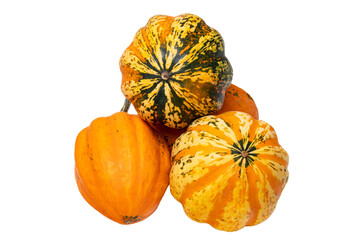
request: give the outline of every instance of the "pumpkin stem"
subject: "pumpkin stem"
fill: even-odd
[[[170,73],[167,71],[165,71],[161,73],[161,78],[164,80],[169,80],[170,76]]]
[[[242,151],[241,154],[242,157],[245,158],[248,156],[248,152],[246,151]]]
[[[129,108],[130,108],[131,102],[129,100],[125,98],[125,101],[120,111],[123,112],[128,112]]]

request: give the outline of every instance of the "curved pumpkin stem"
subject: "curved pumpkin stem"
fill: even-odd
[[[129,108],[130,108],[131,102],[129,100],[125,98],[125,101],[120,111],[123,112],[128,112]]]

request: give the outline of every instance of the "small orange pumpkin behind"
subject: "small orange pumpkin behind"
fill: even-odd
[[[250,114],[253,118],[257,120],[259,119],[259,115],[257,107],[253,99],[250,95],[250,94],[233,84],[231,84],[229,88],[227,90],[225,94],[225,97],[223,105],[220,111],[215,114],[217,114],[226,113],[224,112],[233,111],[237,111],[244,112]]]
[[[128,114],[124,112],[120,112],[107,117],[97,118],[86,128],[81,131],[77,137],[75,147],[75,174],[79,191],[87,202],[98,211],[113,221],[123,224],[131,224],[145,219],[155,211],[164,194],[169,182],[170,156],[169,151],[163,139],[154,131],[138,116]]]

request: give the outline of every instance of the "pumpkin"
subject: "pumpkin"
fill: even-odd
[[[173,144],[178,137],[187,130],[185,129],[187,128],[180,129],[176,129],[167,127],[161,124],[156,124],[158,125],[149,125],[162,136],[167,144],[168,144],[169,149],[171,149]]]
[[[198,222],[205,222],[217,229],[225,231],[235,231],[247,226],[259,224],[268,218],[273,212],[284,187],[288,179],[288,154],[279,144],[275,131],[268,123],[255,119],[248,114],[234,111],[214,116],[210,115],[195,120],[181,136],[174,143],[171,155],[173,163],[170,173],[170,190],[175,199],[182,203],[185,213],[192,219]]]
[[[139,115],[148,122],[154,124],[161,124],[168,127],[180,129],[185,127],[196,118],[213,113],[221,109],[224,99],[225,92],[232,80],[232,68],[224,53],[224,42],[218,31],[206,25],[201,18],[192,14],[186,14],[174,17],[158,15],[151,18],[146,25],[137,32],[131,44],[122,55],[119,62],[122,78],[121,89],[126,98],[130,100]]]
[[[216,113],[217,115],[223,113],[230,111],[237,111],[244,112],[249,114],[254,118],[258,120],[259,119],[259,115],[257,107],[253,99],[250,95],[250,94],[233,84],[231,84],[227,90],[225,96],[224,103],[220,111]]]
[[[258,109],[253,99],[247,92],[233,84],[231,84],[225,93],[225,97],[223,105],[221,109],[217,114],[219,114],[230,111],[239,111],[244,112],[249,114],[256,119],[259,119]],[[151,126],[162,135],[167,143],[171,148],[175,141],[180,135],[186,131],[186,129],[175,129],[169,128],[163,125],[155,125]]]
[[[79,190],[85,200],[100,213],[112,220],[121,224],[131,224],[145,219],[155,211],[168,185],[170,165],[170,154],[165,142],[152,128],[138,116],[128,114],[124,112],[119,112],[108,117],[98,118],[93,121],[90,126],[82,130],[77,137],[75,145],[75,176]]]

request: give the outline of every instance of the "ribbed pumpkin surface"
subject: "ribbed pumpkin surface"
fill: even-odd
[[[194,119],[214,112],[220,109],[223,103],[225,91],[232,81],[232,68],[224,53],[224,43],[220,33],[206,25],[202,19],[192,14],[186,14],[175,17],[160,15],[152,17],[145,26],[138,31],[133,41],[123,54],[120,60],[120,67],[122,75],[122,92],[132,103],[140,116],[145,120],[155,124],[159,123],[172,128],[185,128]]]
[[[94,120],[91,125],[80,132],[76,140],[75,149],[75,174],[79,190],[86,201],[98,211],[107,217],[121,224],[128,224],[140,221],[146,218],[155,211],[168,185],[170,165],[170,154],[168,149],[162,138],[155,133],[139,116],[131,115],[121,112],[108,117],[99,118]]]
[[[256,120],[246,113],[240,112],[228,112],[215,116],[205,116],[194,121],[185,132],[175,141],[172,151],[172,158],[173,164],[170,174],[170,189],[173,196],[182,203],[186,214],[195,221],[208,223],[218,229],[226,231],[236,231],[245,226],[255,225],[267,219],[273,211],[284,187],[288,179],[288,153],[279,145],[276,133],[272,127],[263,121]]]
[[[230,111],[239,111],[244,112],[249,114],[256,119],[259,119],[259,115],[257,107],[252,97],[247,92],[233,84],[231,84],[226,91],[224,101],[221,110],[216,114],[219,114]],[[186,131],[186,128],[182,129],[175,129],[167,127],[163,125],[159,124],[160,125],[151,125],[154,129],[162,135],[167,143],[171,148],[175,141],[180,135]]]

